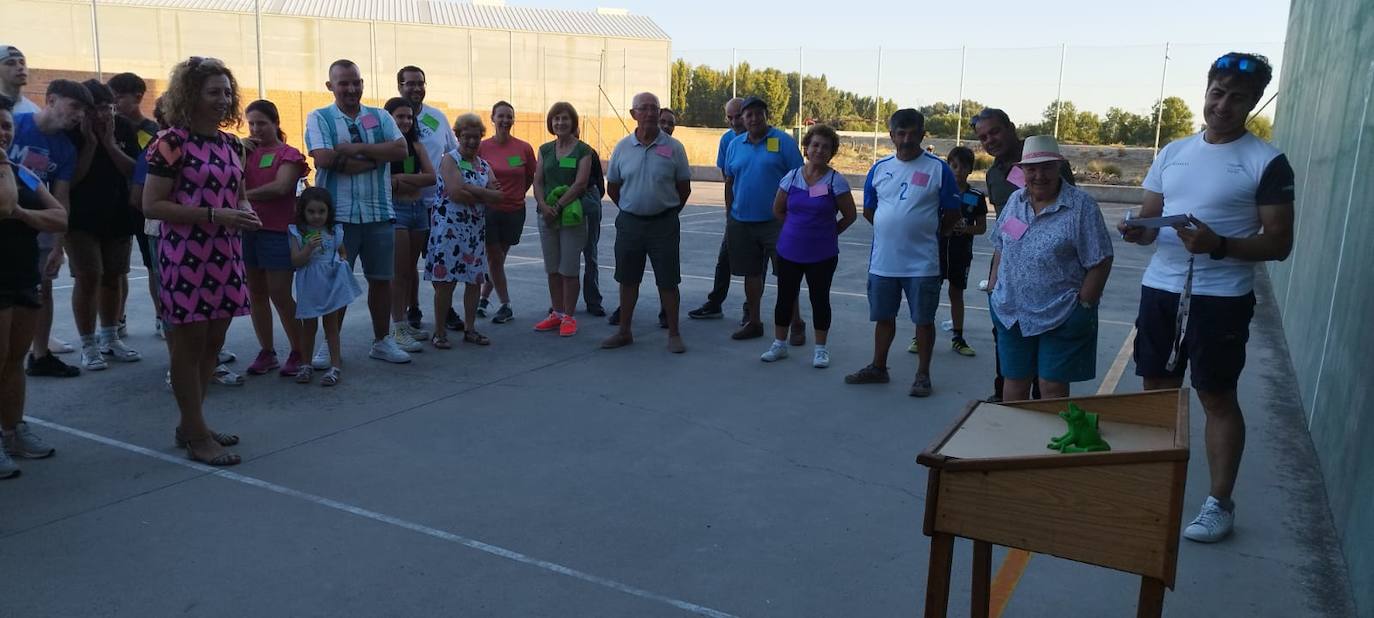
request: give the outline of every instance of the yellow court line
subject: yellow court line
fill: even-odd
[[[1012,548],[999,566],[990,586],[990,618],[999,618],[1005,609],[1029,562],[1031,554],[1025,550]],[[1101,395],[1114,393],[1117,387],[1133,352],[1133,346],[1137,328],[1132,326],[1096,394]]]

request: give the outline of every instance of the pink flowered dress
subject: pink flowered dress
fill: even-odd
[[[173,325],[243,316],[249,314],[249,304],[239,231],[203,220],[192,224],[163,222],[159,248],[162,318]],[[161,132],[147,150],[148,174],[173,179],[176,183],[171,199],[187,208],[208,209],[229,209],[238,207],[239,187],[243,180],[241,149],[238,139],[222,131],[213,136],[202,136],[180,128],[173,128]]]

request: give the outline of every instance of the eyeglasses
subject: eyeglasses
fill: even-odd
[[[403,87],[409,88],[426,87],[426,82],[424,81],[404,81],[399,84]]]
[[[1216,60],[1214,64],[1215,68],[1225,70],[1237,70],[1243,73],[1251,73],[1256,72],[1259,68],[1258,63],[1248,58],[1239,57],[1228,54]]]

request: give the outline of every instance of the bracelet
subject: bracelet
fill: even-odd
[[[1228,249],[1226,237],[1219,237],[1219,243],[1215,250],[1209,253],[1209,255],[1213,260],[1219,260],[1224,259],[1227,255]]]

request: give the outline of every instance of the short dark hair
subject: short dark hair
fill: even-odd
[[[398,86],[404,82],[404,74],[408,72],[419,72],[427,81],[427,77],[424,71],[419,67],[412,65],[407,65],[398,70],[396,77]]]
[[[0,111],[5,111],[12,112],[14,107],[14,101],[11,99],[3,95],[0,95]]]
[[[277,132],[277,139],[285,141],[285,134],[280,127],[281,123],[279,112],[277,107],[273,102],[263,99],[252,101],[245,109],[244,115],[255,112],[261,113],[267,117],[272,123],[278,126]]]
[[[1237,52],[1229,52],[1212,63],[1208,73],[1208,80],[1209,84],[1219,78],[1226,78],[1242,82],[1257,89],[1257,95],[1261,95],[1272,79],[1272,68],[1267,58],[1262,55]]]
[[[337,67],[350,68],[358,68],[358,64],[353,61],[348,59],[337,59],[328,67],[327,75],[332,75],[332,71]]]
[[[113,104],[114,98],[114,93],[108,86],[94,78],[90,78],[82,82],[82,86],[88,91],[91,97],[93,106]]]
[[[905,108],[898,110],[891,115],[888,122],[888,127],[890,131],[899,128],[913,128],[924,131],[925,117],[921,112],[911,108]]]
[[[946,158],[951,162],[957,160],[964,164],[969,170],[973,170],[975,159],[974,153],[970,148],[962,146],[956,146],[950,150]]]
[[[1014,131],[1016,127],[1004,110],[996,108],[985,108],[970,118],[970,128],[975,129],[978,123],[985,120],[995,120],[1001,123],[1006,127]]]
[[[117,95],[123,95],[127,94],[142,95],[146,93],[147,87],[145,80],[136,74],[129,72],[117,74],[111,77],[107,83],[108,87]]]
[[[838,149],[840,142],[837,132],[832,128],[824,124],[817,124],[810,127],[804,135],[802,141],[802,147],[806,148],[812,140],[818,137],[826,139],[830,141],[832,147],[831,152],[832,156]]]
[[[514,106],[510,103],[504,100],[500,100],[494,104],[491,109],[491,113],[494,114],[496,110],[502,107],[507,107],[511,109],[512,113],[516,112]]]
[[[549,133],[553,135],[552,122],[557,115],[565,113],[568,114],[572,122],[572,132],[575,136],[579,130],[579,117],[577,112],[573,105],[564,101],[559,101],[551,106],[546,116],[546,127]]]
[[[676,120],[678,115],[676,111],[668,107],[662,107],[660,110],[660,116],[664,113],[668,113],[673,115]]]
[[[76,100],[89,108],[94,105],[94,101],[89,91],[81,84],[72,80],[62,79],[57,79],[50,82],[47,87],[45,94],[49,96],[54,95],[60,96]]]

